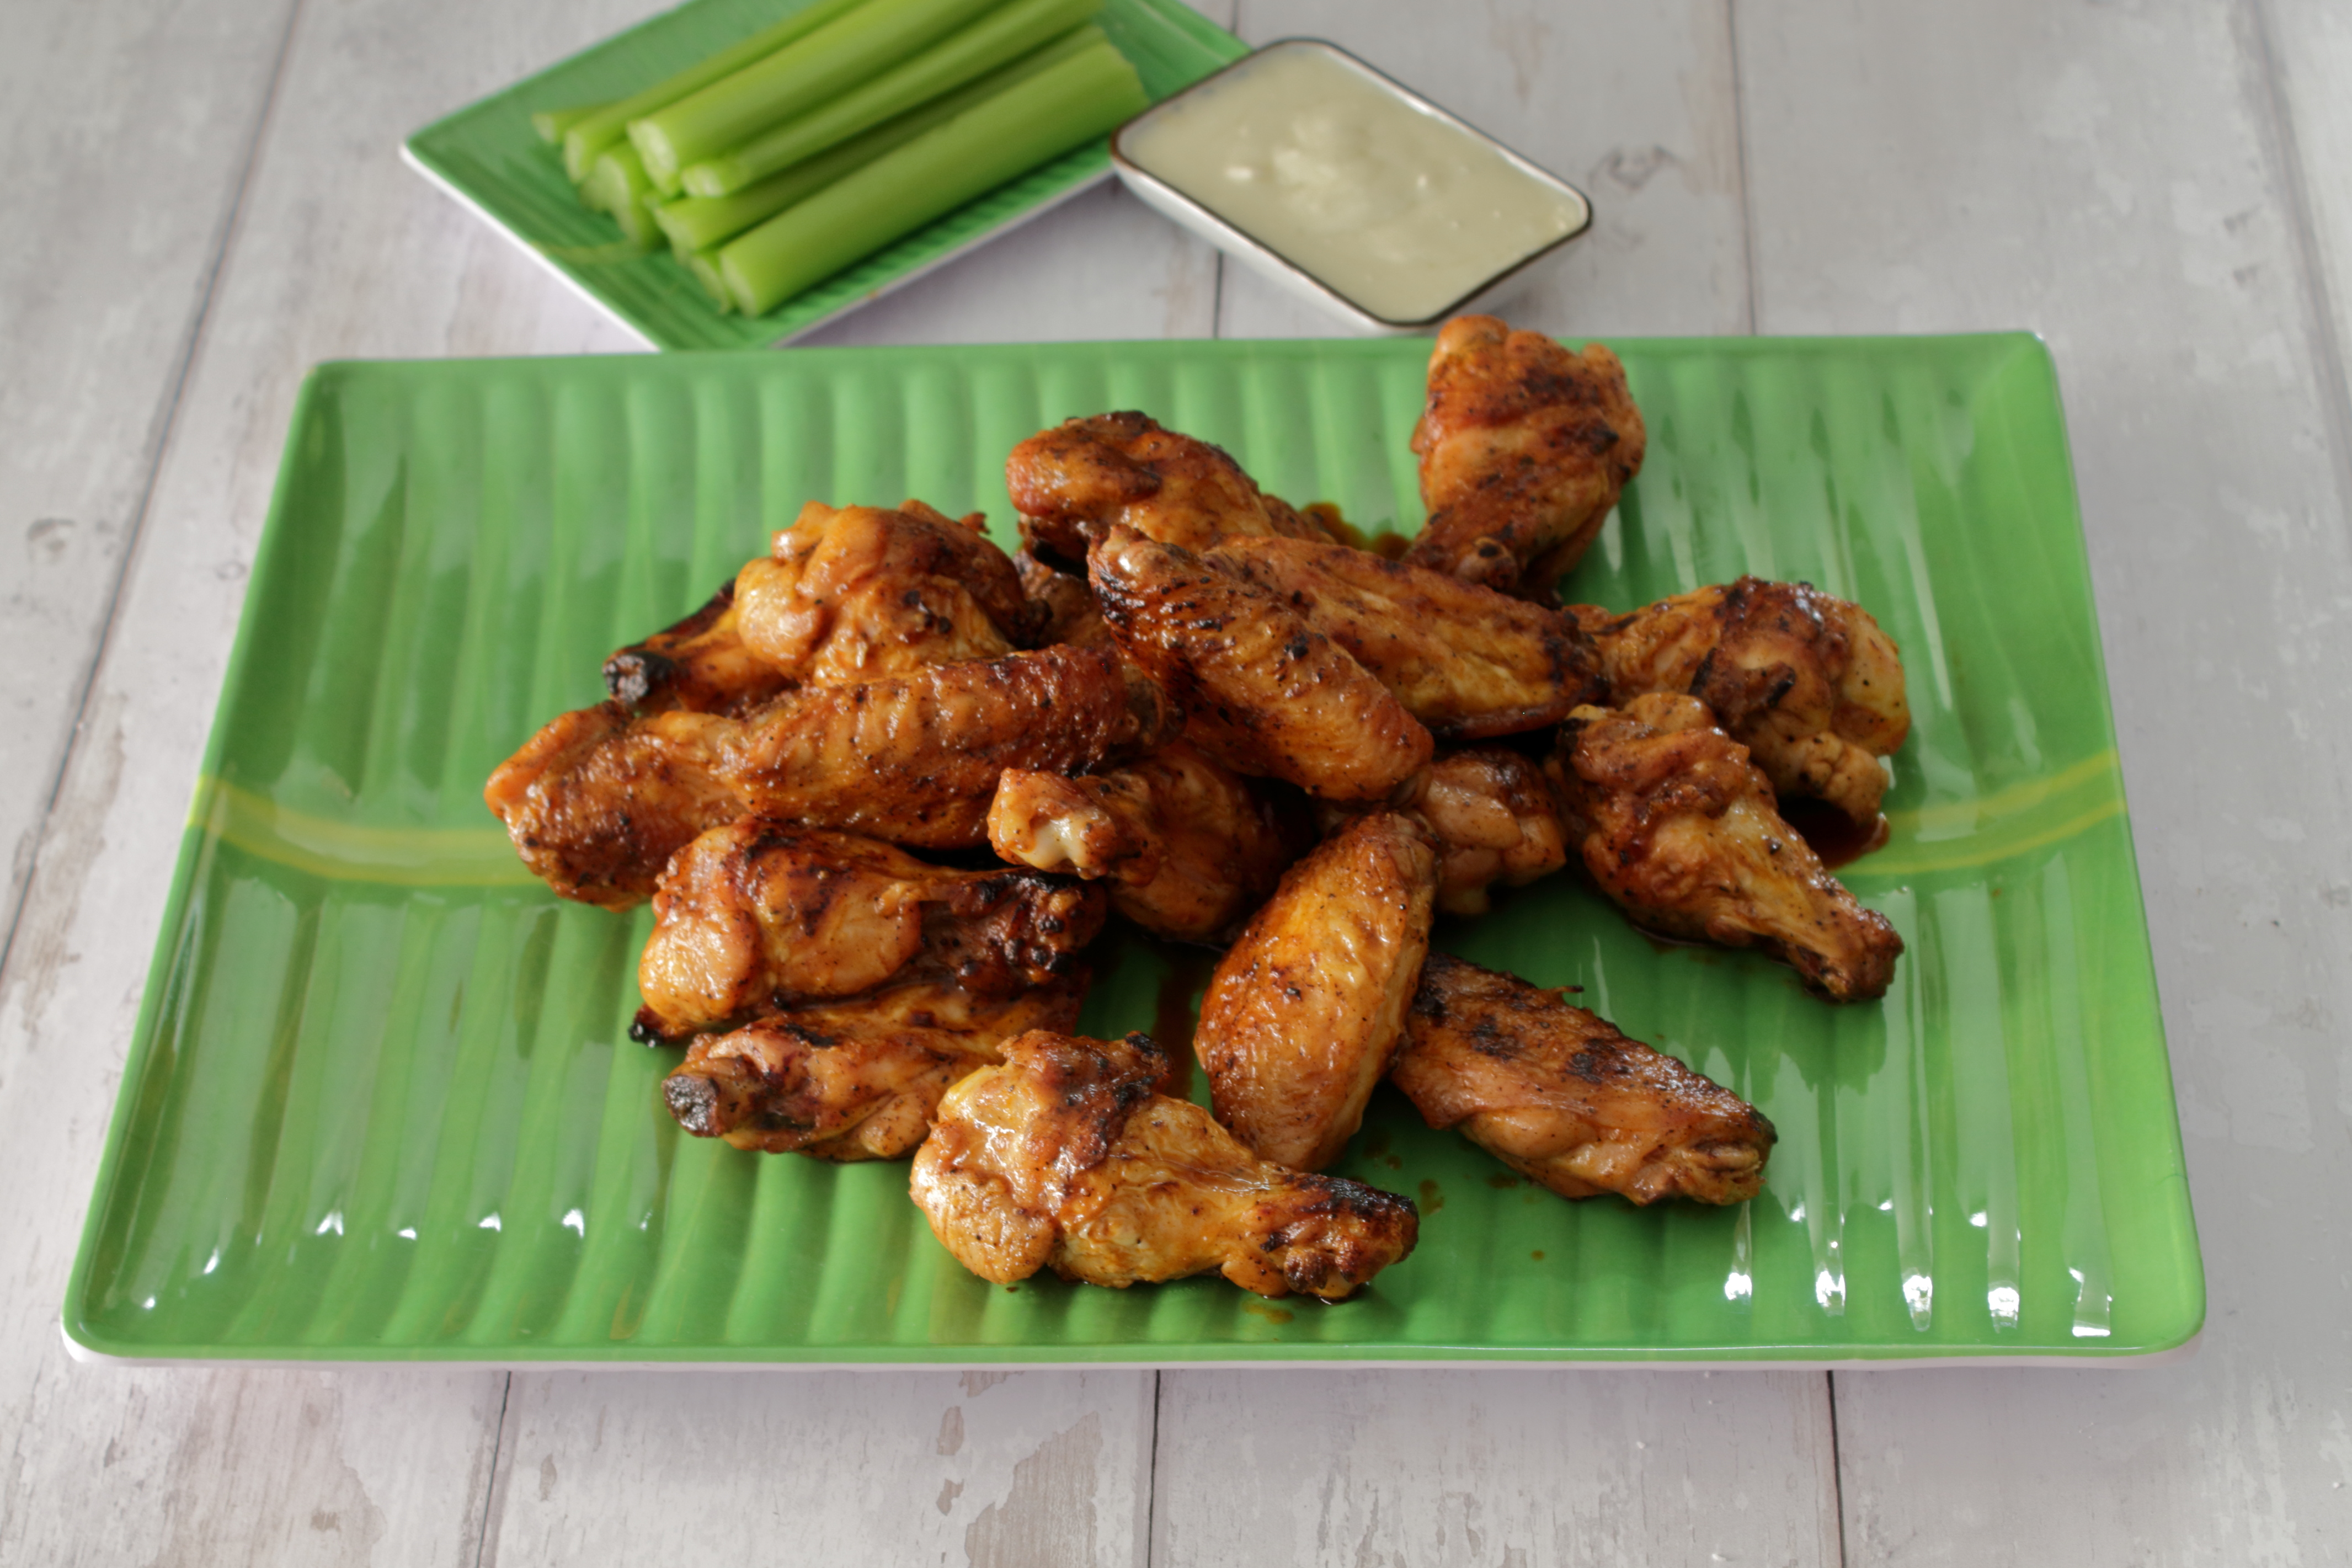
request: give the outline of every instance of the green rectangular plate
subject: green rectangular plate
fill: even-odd
[[[409,137],[403,153],[411,163],[648,342],[664,349],[762,348],[787,342],[918,277],[1110,176],[1108,138],[1097,140],[998,188],[761,316],[750,318],[719,312],[688,271],[666,249],[651,256],[625,255],[614,221],[580,206],[556,150],[539,139],[529,121],[534,111],[615,100],[686,68],[813,0],[693,0],[437,121]],[[1137,68],[1148,95],[1157,102],[1247,53],[1249,47],[1177,0],[1107,0],[1097,22]]]
[[[1066,415],[1134,406],[1225,446],[1274,492],[1384,529],[1419,524],[1412,431],[1426,342],[1163,342],[327,365],[305,387],[258,557],[64,1316],[79,1345],[115,1356],[620,1362],[1112,1362],[1544,1359],[1741,1361],[2130,1355],[2183,1344],[2202,1321],[2202,1278],[2055,381],[2036,339],[2009,336],[1621,342],[1651,434],[1648,462],[1571,590],[1617,607],[1748,572],[1809,581],[1869,606],[1905,650],[1916,726],[1895,762],[1891,842],[1847,878],[1909,943],[1883,1003],[1833,1008],[1753,954],[1651,944],[1568,875],[1507,895],[1486,919],[1440,923],[1437,946],[1557,985],[1757,1102],[1780,1129],[1764,1195],[1738,1209],[1569,1203],[1524,1184],[1382,1089],[1341,1171],[1421,1200],[1420,1250],[1346,1305],[1261,1301],[1213,1278],[1118,1291],[1039,1279],[1008,1290],[967,1275],[906,1198],[907,1167],[752,1155],[680,1135],[656,1095],[673,1055],[625,1041],[646,917],[562,903],[525,875],[478,797],[490,768],[557,711],[598,700],[605,653],[697,605],[810,499],[982,509],[1013,540],[1001,464],[1015,441]],[[1101,950],[1089,1030],[1187,1029],[1201,965],[1133,938]]]

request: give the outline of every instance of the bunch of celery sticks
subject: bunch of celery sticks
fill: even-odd
[[[587,206],[612,214],[629,240],[649,250],[667,241],[721,309],[762,315],[815,283],[1009,180],[1108,131],[1149,103],[1135,69],[1091,21],[1103,0],[814,0],[814,4],[663,81],[618,101],[538,112],[532,121],[541,137],[561,146],[566,171]]]

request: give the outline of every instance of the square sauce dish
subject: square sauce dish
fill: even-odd
[[[1129,121],[1111,140],[1112,161],[1121,181],[1150,205],[1279,283],[1371,332],[1420,332],[1500,294],[1505,285],[1591,226],[1592,207],[1581,192],[1333,45],[1318,39],[1287,39],[1270,44]]]

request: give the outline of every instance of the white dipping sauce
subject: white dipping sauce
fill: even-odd
[[[1519,167],[1488,142],[1421,109],[1386,84],[1319,47],[1275,47],[1130,126],[1119,142],[1125,157],[1377,317],[1405,323],[1433,318],[1525,258],[1580,229],[1588,215],[1580,197]]]

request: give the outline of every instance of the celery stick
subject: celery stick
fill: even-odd
[[[662,81],[611,104],[598,106],[564,130],[563,145],[567,174],[576,182],[585,179],[596,155],[625,137],[628,121],[663,108],[768,56],[865,4],[866,0],[819,0]]]
[[[1100,8],[1100,0],[1014,0],[1006,5],[898,67],[825,104],[765,132],[730,152],[687,169],[681,181],[688,193],[699,196],[723,195],[840,142],[858,132],[980,76],[1034,49],[1087,19]]]
[[[718,260],[740,310],[763,315],[781,302],[994,187],[1113,128],[1150,102],[1131,65],[1107,42],[1059,61],[896,149],[720,248]]]
[[[604,108],[599,103],[569,108],[540,110],[531,114],[531,123],[536,133],[546,142],[560,144],[567,132],[572,126]]]
[[[713,252],[706,250],[688,253],[682,259],[688,269],[710,298],[716,308],[722,313],[732,313],[735,309],[734,301]]]
[[[595,209],[610,213],[619,224],[625,236],[633,243],[648,249],[660,244],[662,237],[650,204],[655,192],[634,149],[624,142],[599,155],[588,179],[581,186],[583,200]]]
[[[773,123],[841,94],[971,23],[1003,0],[866,0],[866,4],[764,58],[631,123],[628,132],[658,184],[672,192],[684,167],[724,152]]]
[[[711,197],[688,196],[659,205],[654,216],[680,256],[710,249],[978,102],[1092,45],[1108,42],[1100,29],[1090,25],[1076,28],[1051,44],[950,93],[937,98],[820,154],[726,195]]]

